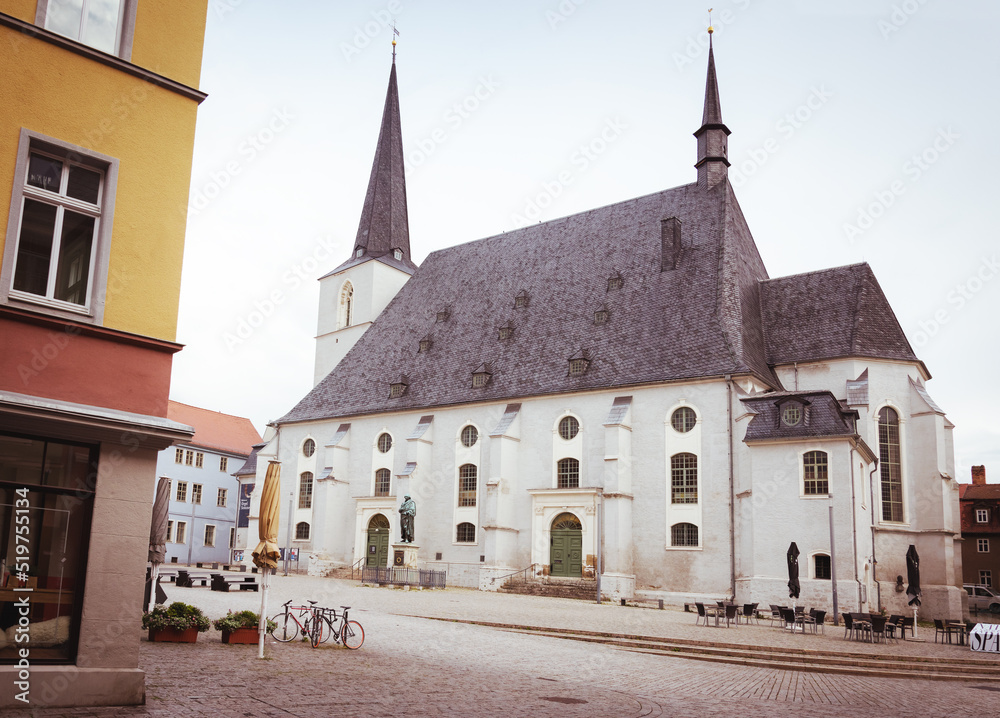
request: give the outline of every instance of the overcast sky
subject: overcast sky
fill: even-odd
[[[692,182],[707,63],[707,3],[591,0],[288,2],[210,0],[201,87],[210,94],[198,113],[178,334],[185,348],[174,360],[172,399],[249,418],[259,430],[288,411],[312,386],[319,278],[348,258],[355,237],[375,147],[391,61],[392,19],[399,28],[397,59],[412,255],[418,264],[433,250]],[[871,265],[912,345],[933,376],[927,389],[955,425],[957,479],[968,483],[970,465],[986,463],[988,480],[1000,480],[1000,394],[994,374],[999,349],[1000,253],[995,229],[998,95],[997,5],[983,0],[957,4],[919,0],[845,0],[821,5],[783,0],[715,0],[714,43],[724,121],[730,129],[731,180],[771,278],[865,261]]]

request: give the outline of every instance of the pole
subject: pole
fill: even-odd
[[[292,538],[292,508],[294,499],[293,497],[289,499],[288,529],[286,533],[286,544],[284,560],[284,576],[288,576],[289,562],[290,553]]]
[[[601,604],[601,585],[602,563],[602,539],[603,523],[602,519],[603,509],[603,496],[602,499],[596,508],[596,544],[596,603]]]
[[[267,607],[270,578],[272,569],[267,566],[262,567],[261,588],[261,607],[259,619],[258,631],[259,635],[258,640],[258,659],[264,659],[264,643],[267,623],[267,617],[266,613]]]
[[[833,499],[833,494],[830,492],[829,497],[830,502],[829,509],[829,524],[830,536],[831,558],[831,577],[832,589],[833,617],[835,626],[839,626],[839,614],[837,585],[836,562],[836,556],[834,534]]]

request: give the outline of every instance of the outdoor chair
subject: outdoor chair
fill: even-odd
[[[914,618],[911,616],[903,616],[902,621],[900,625],[900,632],[901,636],[905,641],[905,635],[907,628],[913,637],[914,633]]]
[[[817,628],[825,635],[825,622],[826,610],[816,610],[813,615],[814,623],[814,634]]]
[[[697,612],[696,625],[702,622],[707,626],[707,616],[705,611],[704,604],[696,602],[695,604]]]
[[[933,619],[935,627],[935,643],[939,642],[937,637],[941,636],[943,643],[946,638],[950,644],[950,633],[943,623],[942,619]]]
[[[752,604],[744,604],[742,615],[748,625],[752,619],[757,620],[759,625],[759,619],[757,616],[757,603]]]
[[[899,638],[898,632],[901,632],[903,616],[894,614],[890,616],[885,625],[885,635],[886,639],[891,639],[898,642]]]
[[[780,607],[774,604],[770,604],[771,615],[770,618],[772,628],[778,621],[779,626],[783,625],[783,616],[782,618]]]
[[[784,628],[794,633],[796,626],[799,622],[798,618],[794,610],[790,608],[782,608],[781,612],[783,620],[783,628]]]
[[[738,606],[735,604],[725,604],[725,618],[727,628],[731,623],[738,623]]]
[[[841,614],[844,621],[845,630],[845,634],[844,639],[853,638],[854,629],[851,614],[845,612]]]
[[[872,639],[870,618],[870,614],[855,613],[851,613],[852,624],[855,638],[864,640],[867,635],[868,640]]]
[[[887,621],[887,617],[880,615],[871,615],[870,629],[873,642],[881,640],[884,644],[886,641],[886,634],[885,629]]]

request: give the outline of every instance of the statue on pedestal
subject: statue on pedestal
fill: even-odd
[[[414,519],[416,511],[415,503],[409,495],[404,495],[404,501],[399,509],[400,517],[400,525],[401,543],[412,543],[414,539]]]

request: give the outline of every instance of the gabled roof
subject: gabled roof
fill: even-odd
[[[231,474],[236,477],[251,476],[256,476],[257,459],[259,451],[267,445],[264,443],[252,445],[251,452],[245,461],[244,465]]]
[[[765,361],[756,282],[767,275],[728,182],[709,189],[687,185],[432,253],[338,366],[278,423],[441,406],[474,401],[512,401],[519,397],[731,374],[749,374],[774,387],[780,386]],[[677,269],[661,271],[662,221],[675,216],[682,224],[682,253]],[[496,327],[508,318],[516,295],[523,290],[531,295],[531,304],[518,310],[517,330],[511,339],[498,341]],[[591,362],[584,375],[568,376],[568,358],[583,349]],[[470,375],[484,362],[493,374],[487,386],[473,388]],[[389,384],[402,373],[409,379],[405,396],[389,399]],[[594,306],[604,303],[611,312],[608,323],[594,324]],[[623,281],[620,289],[608,289],[608,279],[619,271]],[[433,337],[431,350],[418,353],[421,338]],[[451,308],[447,321],[436,322],[438,310]]]
[[[965,500],[972,500],[993,501],[1000,500],[1000,484],[959,484],[960,499]]]
[[[867,262],[836,268],[772,279],[762,283],[760,295],[768,362],[772,365],[848,357],[866,357],[919,362]]]
[[[261,438],[249,419],[200,408],[170,400],[168,404],[167,415],[169,419],[192,426],[195,430],[195,436],[184,444],[226,453],[246,456],[250,454],[252,446],[260,442]]]

